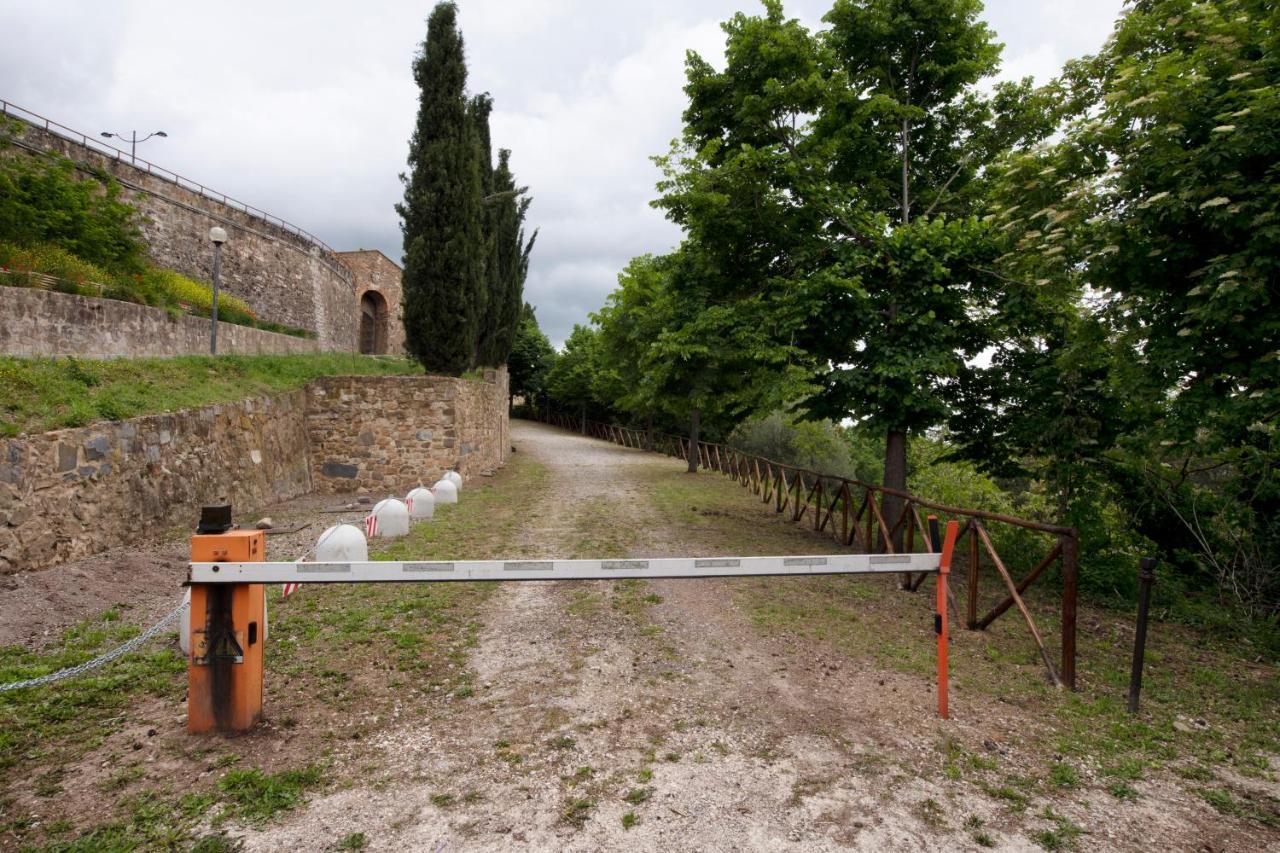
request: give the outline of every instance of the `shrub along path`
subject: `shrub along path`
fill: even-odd
[[[1168,624],[1155,627],[1145,715],[1133,720],[1121,713],[1127,615],[1086,611],[1081,694],[1062,695],[1044,685],[1032,645],[1011,619],[983,634],[955,632],[953,721],[934,718],[931,594],[894,590],[892,579],[809,579],[583,582],[490,586],[463,654],[464,686],[446,695],[403,695],[406,716],[335,752],[329,774],[347,782],[276,824],[247,830],[248,849],[316,849],[342,842],[380,849],[952,849],[956,847],[1258,850],[1280,842],[1276,775],[1277,683],[1275,670],[1243,662]],[[517,515],[476,522],[479,544],[460,553],[518,558],[826,552],[835,544],[784,522],[718,474],[685,475],[678,462],[520,421],[512,426],[520,463],[540,470],[537,487],[523,489]],[[438,528],[424,526],[393,550],[400,558],[439,553]],[[1037,616],[1052,625],[1053,601],[1044,601]]]

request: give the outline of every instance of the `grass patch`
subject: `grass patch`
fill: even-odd
[[[1124,704],[1132,648],[1132,611],[1110,610],[1085,601],[1079,608],[1077,692],[1059,692],[1046,683],[1044,668],[1022,620],[1008,613],[983,631],[967,631],[953,620],[950,661],[954,703],[973,696],[1018,707],[1048,724],[1048,733],[1033,743],[1017,739],[1047,764],[1047,787],[1075,790],[1085,784],[1077,768],[1096,763],[1116,792],[1127,797],[1132,782],[1175,767],[1194,784],[1204,769],[1222,764],[1243,775],[1266,778],[1270,756],[1280,754],[1280,679],[1274,666],[1258,661],[1259,650],[1267,648],[1164,618],[1151,623],[1141,715],[1128,715]],[[933,582],[928,579],[915,595],[897,590],[896,577],[834,577],[738,579],[725,586],[762,634],[792,643],[822,643],[860,665],[927,678],[935,671],[935,649],[926,632],[932,621]],[[777,514],[749,490],[718,473],[685,474],[673,466],[642,470],[653,496],[653,509],[671,536],[698,543],[703,554],[824,554],[843,550],[833,538],[812,532],[812,509],[798,525]],[[990,779],[998,758],[957,747],[942,750],[938,770],[948,780],[990,788],[1017,810],[1028,806],[1025,787]],[[1060,604],[1051,574],[1028,591],[1025,599],[1043,635],[1055,647],[1060,633]],[[984,569],[979,590],[980,613],[1006,594],[996,573]],[[1031,565],[1016,562],[1019,557],[1039,559],[1052,545],[1046,537],[1043,543],[1008,555],[1010,572],[1020,577]],[[963,553],[953,568],[953,587],[963,614],[967,560]]]
[[[653,793],[653,788],[633,788],[625,795],[624,800],[631,805],[638,805],[650,799]]]
[[[1060,851],[1075,850],[1078,838],[1084,833],[1083,829],[1073,823],[1070,819],[1056,813],[1050,808],[1046,808],[1043,816],[1053,822],[1054,826],[1037,832],[1032,835],[1033,840],[1040,846],[1046,850],[1053,851]]]
[[[584,826],[595,806],[595,801],[584,798],[578,798],[568,802],[562,812],[561,818],[567,823],[577,828]]]
[[[145,696],[177,697],[185,683],[186,662],[174,650],[152,645],[83,676],[56,684],[0,693],[0,771],[18,766],[46,765],[52,773],[60,770],[61,765],[100,745],[119,725],[120,713]],[[51,650],[33,651],[17,645],[0,648],[0,684],[27,679],[79,664],[141,633],[137,627],[120,621],[120,612],[114,608],[69,628]]]
[[[421,373],[421,368],[406,359],[331,353],[297,355],[235,355],[83,360],[72,358],[26,358],[0,357],[0,436],[82,426],[100,420],[112,421],[242,399],[253,395],[275,393],[299,388],[317,377],[329,375],[408,375]]]
[[[323,779],[321,769],[313,765],[299,770],[289,770],[268,775],[255,768],[238,768],[230,770],[219,781],[218,787],[231,808],[230,813],[254,823],[263,823],[281,813],[292,809],[300,804],[306,791],[320,784]]]

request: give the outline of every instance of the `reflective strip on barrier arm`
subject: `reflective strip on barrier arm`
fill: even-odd
[[[445,581],[489,581],[766,576],[938,572],[941,555],[934,553],[876,555],[844,554],[797,556],[579,560],[376,561],[372,562],[190,562],[189,582],[204,584],[231,583],[333,583]]]

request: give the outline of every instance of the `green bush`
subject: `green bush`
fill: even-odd
[[[762,418],[754,418],[738,425],[729,436],[727,444],[740,450],[778,462],[837,477],[855,478],[856,473],[848,447],[843,440],[839,428],[828,421],[817,422],[799,421],[781,412],[774,412]]]
[[[145,249],[138,230],[136,210],[121,198],[122,189],[114,179],[104,174],[82,177],[73,163],[66,158],[44,155],[32,155],[14,149],[8,144],[9,124],[0,125],[0,240],[22,245],[53,243],[88,262],[119,273],[139,272],[145,267]]]
[[[191,312],[206,316],[212,311],[212,286],[194,280],[172,270],[152,268],[141,277],[144,282],[162,292],[176,304],[184,306]],[[234,323],[253,325],[257,323],[257,317],[248,304],[241,299],[220,290],[219,297],[219,319]]]
[[[212,304],[212,287],[171,270],[147,266],[141,272],[114,273],[78,257],[61,247],[47,243],[24,246],[0,241],[0,285],[23,287],[50,287],[59,292],[116,299],[168,310],[174,317],[183,312],[209,317]],[[244,300],[225,292],[219,292],[219,320],[305,338],[313,338],[315,333],[260,320]],[[33,272],[52,276],[56,280],[51,286],[26,274]]]
[[[83,288],[83,292],[98,292],[98,288],[87,286],[94,284],[105,287],[111,284],[117,277],[97,265],[81,259],[65,249],[48,243],[22,247],[8,242],[0,242],[0,268],[15,275],[6,276],[6,283],[18,286],[33,286],[37,283],[23,273],[33,272],[46,274],[63,280],[74,288]],[[82,292],[74,289],[70,292]]]

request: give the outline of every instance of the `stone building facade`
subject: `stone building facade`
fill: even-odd
[[[405,333],[401,314],[402,268],[380,251],[360,249],[355,251],[338,252],[337,256],[353,274],[359,315],[357,335],[357,347],[359,352],[367,354],[404,354]]]
[[[53,153],[69,158],[88,178],[106,172],[122,185],[128,199],[141,213],[139,226],[154,263],[206,282],[212,279],[213,250],[207,236],[211,226],[222,226],[230,236],[222,251],[220,286],[246,301],[261,319],[315,333],[319,350],[361,351],[361,328],[366,309],[371,316],[374,336],[366,341],[374,352],[403,353],[403,327],[400,321],[399,267],[377,251],[336,252],[305,230],[147,162],[130,158],[98,140],[52,123],[35,123],[39,117],[19,111],[4,114],[12,147],[0,156],[41,156]],[[140,354],[124,349],[110,354],[124,356]]]

